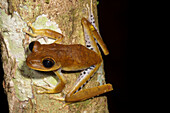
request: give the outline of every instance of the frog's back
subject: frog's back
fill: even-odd
[[[84,69],[89,67],[93,65],[95,65],[101,62],[102,61],[99,55],[95,52],[91,50],[90,50],[84,46],[79,44],[68,45],[58,44],[52,44],[50,48],[50,46],[48,46],[48,50],[47,48],[48,53],[52,53],[53,52],[54,57],[52,57],[56,60],[54,61],[60,62],[61,65],[63,70],[70,71],[72,71]],[[52,52],[49,52],[50,51]]]

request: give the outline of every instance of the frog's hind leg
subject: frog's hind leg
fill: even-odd
[[[66,94],[65,99],[66,102],[71,102],[82,101],[93,97],[99,95],[110,91],[113,90],[112,86],[111,84],[107,84],[91,88],[85,89],[81,89],[86,83],[94,74],[98,69],[100,66],[100,64],[96,64],[98,65],[92,66],[84,71],[82,72],[81,72],[80,76],[77,81],[73,88]]]
[[[107,54],[108,56],[109,52],[106,46],[97,30],[86,18],[82,18],[82,20],[81,21],[84,29],[85,39],[87,42],[89,40],[91,44],[94,48],[97,53],[100,53],[98,48],[97,47],[97,43],[96,45],[95,38],[96,40],[99,44],[103,51],[106,56]],[[86,37],[87,35],[92,39],[88,39],[88,37]],[[87,43],[86,46],[88,47]]]
[[[107,84],[91,88],[86,89],[82,89],[82,87],[86,84],[99,68],[100,67],[102,62],[97,62],[99,63],[95,65],[88,68],[81,72],[79,78],[78,77],[77,81],[73,87],[67,94],[65,98],[65,101],[68,102],[72,102],[85,100],[90,98],[104,93],[109,91],[113,90],[113,89],[111,84]],[[102,57],[96,43],[91,30],[88,26],[84,26],[84,23],[83,23],[85,39],[86,43],[86,47],[89,49],[94,51],[100,55],[100,56],[102,60]]]
[[[93,36],[95,41],[97,42],[95,43],[98,43],[102,49],[105,55],[108,55],[109,53],[109,52],[103,40],[102,39],[102,38],[97,28],[95,23],[95,19],[93,13],[93,0],[91,0],[90,7],[89,7],[87,3],[87,7],[89,12],[89,22],[86,18],[82,18],[82,24],[84,28],[84,31],[89,31],[87,32],[85,33],[88,34],[92,34],[89,36]],[[90,33],[87,33],[89,32],[90,30]]]
[[[84,32],[85,42],[87,48],[94,51],[100,55],[100,52],[98,48],[94,38],[93,39],[93,35],[90,29],[87,25],[88,20],[84,18],[82,18],[82,23]]]
[[[98,64],[94,66],[90,66],[92,67],[88,68],[82,72],[81,73],[79,78],[78,78],[76,83],[70,91],[66,94],[65,101],[68,102],[73,102],[85,100],[93,97],[104,93],[109,91],[113,90],[112,86],[111,84],[107,84],[100,86],[95,87],[86,89],[81,89],[94,74],[98,69],[100,67],[101,63]]]
[[[87,3],[87,7],[89,14],[89,18],[88,19],[90,23],[94,26],[98,33],[99,33],[96,26],[95,21],[95,19],[93,13],[93,0],[91,0],[90,7],[89,7]]]

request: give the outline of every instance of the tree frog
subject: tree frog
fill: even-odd
[[[93,97],[113,90],[112,85],[110,84],[106,84],[99,86],[91,88],[86,89],[82,89],[83,85],[85,85],[88,80],[90,80],[90,79],[99,68],[103,60],[96,43],[95,40],[98,42],[102,49],[105,55],[106,55],[110,54],[107,48],[97,30],[87,19],[83,17],[81,21],[83,27],[86,44],[86,47],[80,44],[75,44],[69,45],[59,44],[58,41],[53,42],[55,43],[49,44],[41,44],[37,41],[34,41],[29,44],[29,48],[32,52],[27,56],[26,61],[27,65],[32,69],[42,71],[52,71],[58,76],[59,80],[58,84],[52,89],[42,86],[40,86],[46,90],[44,91],[37,91],[37,93],[49,93],[53,94],[54,93],[58,93],[62,92],[63,88],[65,87],[66,81],[62,74],[61,70],[68,71],[73,71],[82,70],[79,77],[74,85],[70,91],[66,94],[64,98],[60,99],[61,100],[72,103],[73,102],[82,101]],[[29,23],[29,26],[34,30],[32,31],[36,34],[33,34],[25,30],[23,31],[32,36],[39,36],[37,35],[47,36],[51,38],[60,39],[64,36],[63,35],[56,32],[51,31],[53,36],[51,36],[47,29],[43,29],[37,30]],[[37,31],[39,32],[34,32]]]

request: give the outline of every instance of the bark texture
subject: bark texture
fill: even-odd
[[[10,113],[61,113],[72,113],[70,112],[79,113],[108,113],[107,104],[107,98],[104,96],[95,97],[95,98],[84,101],[71,104],[63,108],[60,108],[63,106],[64,102],[56,100],[55,97],[60,97],[67,93],[71,88],[79,75],[79,73],[63,73],[67,81],[67,84],[63,92],[58,94],[36,94],[36,89],[41,89],[32,84],[35,83],[41,85],[47,85],[44,79],[54,85],[57,83],[58,78],[51,72],[39,72],[28,68],[25,61],[26,58],[29,53],[28,49],[28,45],[34,38],[30,37],[21,31],[24,28],[28,28],[26,22],[31,22],[37,29],[41,28],[46,29],[51,29],[56,31],[62,33],[65,37],[62,42],[64,44],[73,44],[78,43],[84,45],[85,43],[81,22],[81,18],[84,17],[88,18],[89,13],[87,7],[90,6],[90,0],[0,0],[0,37],[2,56],[3,65],[4,73],[4,79],[3,86],[6,92],[8,98],[9,108]],[[86,88],[101,85],[105,83],[103,65],[102,65],[98,71],[88,84],[84,87]],[[93,0],[93,11],[95,19],[97,23],[97,1]],[[43,39],[39,39],[40,43],[45,43]],[[50,43],[55,41],[51,39],[47,42]]]

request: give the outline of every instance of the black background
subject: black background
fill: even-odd
[[[108,105],[110,113],[126,113],[131,112],[127,109],[129,108],[128,95],[128,83],[127,79],[129,62],[128,61],[128,49],[129,45],[128,40],[128,0],[100,0],[99,2],[98,9],[99,23],[99,27],[101,35],[109,50],[110,54],[107,56],[103,55],[104,63],[105,74],[106,78],[106,82],[112,84],[114,89],[113,91],[105,94],[108,98]]]
[[[129,62],[128,51],[129,46],[128,39],[128,0],[99,0],[98,11],[99,21],[99,25],[100,33],[109,50],[110,54],[107,56],[103,55],[104,63],[104,67],[106,75],[106,82],[112,84],[114,89],[113,91],[105,94],[108,98],[108,105],[110,113],[129,113],[130,111],[128,110],[129,106],[128,97],[128,84],[129,82],[127,81],[128,71]],[[0,73],[1,71],[0,78],[0,105],[1,109],[4,113],[8,113],[8,107],[7,98],[5,94],[4,93],[2,85],[3,77],[3,73],[2,64],[0,61]]]

